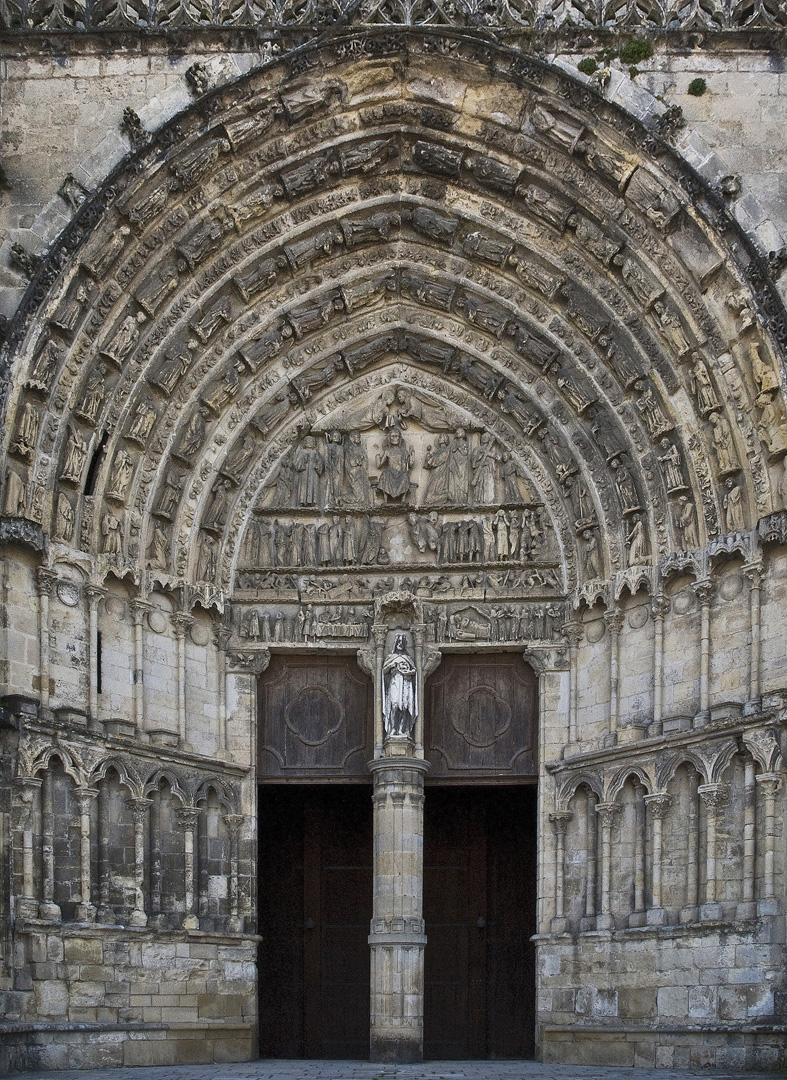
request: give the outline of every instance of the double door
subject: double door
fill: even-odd
[[[263,785],[259,805],[259,928],[262,939],[259,957],[260,1049],[262,1057],[368,1058],[369,1043],[370,956],[367,939],[372,911],[372,829],[371,788],[366,785]],[[425,806],[424,867],[424,912],[428,942],[425,951],[425,1059],[525,1058],[533,1055],[534,1011],[533,947],[528,939],[535,930],[535,788],[531,787],[427,787]]]

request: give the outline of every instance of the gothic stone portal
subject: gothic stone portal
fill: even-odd
[[[318,814],[332,822],[334,788],[372,784],[371,874],[354,888],[372,901],[364,948],[371,951],[372,1055],[400,1061],[458,1046],[454,1031],[423,1028],[423,999],[435,1001],[441,912],[428,942],[429,884],[441,843],[439,808],[455,796],[474,843],[452,847],[452,874],[500,843],[465,785],[522,787],[537,774],[536,1048],[543,1059],[611,1064],[674,1063],[783,1068],[785,809],[787,502],[782,255],[764,256],[731,211],[735,176],[711,190],[680,154],[698,152],[677,111],[659,106],[642,123],[605,89],[478,32],[432,27],[344,29],[279,53],[231,82],[207,61],[192,74],[193,104],[152,132],[131,111],[122,134],[134,144],[104,183],[92,157],[89,192],[74,177],[24,239],[61,233],[38,261],[18,243],[10,256],[32,278],[3,345],[2,516],[2,819],[10,830],[0,938],[0,1008],[9,1017],[10,1065],[145,1064],[249,1058],[257,1024],[257,790],[332,782]],[[468,1053],[499,1042],[477,1008]],[[468,955],[481,956],[470,911],[462,912]],[[324,829],[311,869],[332,858]],[[487,974],[509,981],[487,951]],[[347,967],[348,1001],[360,985]]]

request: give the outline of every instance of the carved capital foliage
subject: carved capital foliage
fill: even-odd
[[[729,788],[727,784],[721,783],[701,785],[698,788],[698,794],[702,799],[709,813],[719,814],[729,801]]]
[[[76,787],[74,794],[80,814],[85,815],[89,814],[90,806],[94,799],[98,796],[99,792],[97,788],[83,787]]]
[[[438,649],[432,646],[427,645],[423,647],[422,662],[422,677],[426,679],[437,670],[442,660],[442,652]]]
[[[644,801],[646,805],[650,810],[653,817],[661,819],[665,818],[673,802],[672,796],[665,792],[658,792],[653,794],[644,796]]]
[[[228,670],[232,673],[243,673],[253,675],[261,675],[270,665],[271,653],[268,648],[250,650],[239,650],[231,649],[227,653]]]
[[[175,814],[178,826],[185,832],[193,831],[197,825],[201,811],[199,807],[193,806],[183,806],[176,809]]]
[[[623,612],[613,610],[604,612],[604,621],[611,635],[618,636],[623,627],[625,619]]]
[[[619,804],[612,802],[600,802],[596,804],[595,809],[603,829],[611,829],[615,822],[617,815],[621,812],[622,808]]]
[[[651,609],[655,619],[663,620],[669,612],[671,606],[669,598],[660,593],[653,596],[651,604]]]
[[[578,647],[582,640],[584,629],[581,623],[572,621],[565,623],[561,630],[562,635],[566,638],[570,648],[574,650]]]
[[[746,563],[742,568],[743,572],[750,584],[752,591],[759,590],[765,577],[765,569],[762,563]]]
[[[58,577],[56,572],[46,567],[38,567],[36,573],[36,577],[39,596],[44,596],[51,597],[56,586]]]
[[[134,823],[137,825],[144,823],[148,811],[153,801],[148,798],[137,797],[127,800],[127,804],[132,812]]]
[[[755,780],[764,794],[770,798],[774,797],[782,785],[784,777],[782,773],[759,773],[755,776]]]
[[[706,579],[692,584],[692,589],[700,602],[701,606],[706,607],[710,605],[714,597],[716,589],[716,582],[710,579]]]
[[[746,731],[743,735],[743,742],[754,758],[761,766],[765,773],[773,773],[784,770],[785,765],[781,750],[781,746],[777,729],[770,727]]]
[[[569,811],[557,811],[549,813],[549,819],[552,824],[556,836],[564,836],[571,820],[573,820],[574,814]]]

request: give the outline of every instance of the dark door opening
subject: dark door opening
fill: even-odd
[[[259,795],[259,877],[258,900],[260,944],[258,957],[259,977],[260,1056],[287,1058],[369,1059],[370,964],[368,938],[372,907],[372,808],[370,787],[363,785],[263,785]]]
[[[535,1050],[535,949],[529,939],[536,929],[536,787],[525,785],[514,787],[427,787],[425,806],[424,868],[424,911],[427,939],[425,954],[425,1059],[533,1058]]]

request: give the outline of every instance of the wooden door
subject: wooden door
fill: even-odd
[[[372,911],[372,812],[370,787],[357,785],[313,786],[273,786],[261,788],[259,804],[259,931],[263,939],[259,951],[260,1054],[264,1057],[345,1059],[369,1057],[370,958],[367,939]]]
[[[535,837],[535,786],[514,787],[428,787],[425,807],[424,874],[424,911],[427,939],[425,954],[425,1059],[528,1058],[534,1055],[535,993],[534,948],[529,939],[535,931],[536,874]]]

